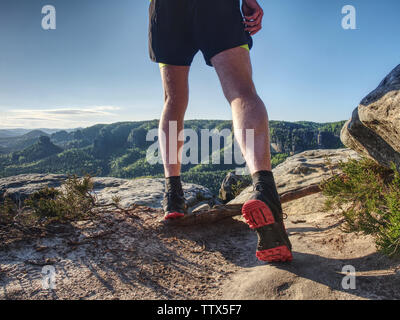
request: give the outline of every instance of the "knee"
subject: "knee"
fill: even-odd
[[[244,103],[253,101],[257,99],[258,99],[258,95],[253,84],[249,83],[244,85],[232,87],[226,90],[224,90],[224,94],[226,98],[231,105],[233,101],[245,102]]]
[[[226,97],[229,103],[232,105],[233,103],[238,104],[245,106],[251,106],[258,103],[260,99],[256,91],[254,90],[244,90],[242,91],[238,91]]]
[[[164,103],[164,107],[162,113],[162,119],[172,121],[178,121],[178,123],[183,123],[185,114],[186,113],[187,105],[184,100],[180,99],[174,99],[168,98],[170,99],[165,99]]]
[[[188,104],[188,98],[187,96],[177,95],[169,95],[165,94],[164,97],[164,110],[167,111],[181,111],[186,109]]]

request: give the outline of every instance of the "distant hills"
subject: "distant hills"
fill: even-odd
[[[60,129],[54,129],[44,128],[34,129],[36,130],[30,129],[17,128],[15,129],[0,129],[0,138],[4,138],[15,137],[21,136],[32,131],[38,130],[43,132],[47,134],[51,134],[60,131]],[[65,129],[65,131],[69,132],[74,131],[82,128],[78,128],[74,129]]]
[[[0,137],[0,153],[8,153],[18,151],[28,147],[37,142],[40,136],[48,136],[48,134],[40,130],[32,130],[20,135],[5,137]]]
[[[146,135],[149,130],[157,128],[159,120],[133,122],[122,122],[111,124],[100,124],[85,128],[71,131],[61,130],[51,133],[40,130],[34,130],[26,132],[18,136],[0,136],[0,178],[25,173],[50,173],[79,174],[90,173],[97,176],[111,176],[125,178],[135,178],[145,176],[162,176],[163,168],[161,164],[151,165],[146,161],[146,151],[153,141],[146,141]],[[298,122],[270,121],[271,149],[273,156],[273,165],[277,165],[291,155],[305,150],[335,148],[343,147],[339,137],[344,121],[331,123]],[[183,166],[183,179],[188,182],[198,183],[207,186],[215,192],[227,171],[236,169],[237,165],[188,164]],[[201,129],[215,129],[219,130],[232,128],[232,122],[221,120],[187,120],[184,128],[192,129],[200,135]],[[223,152],[223,144],[219,152]]]
[[[19,136],[24,134],[30,131],[29,129],[0,129],[0,138],[5,138]]]
[[[11,153],[11,159],[12,163],[17,164],[22,164],[30,163],[44,159],[60,153],[64,150],[61,147],[57,146],[51,142],[49,136],[41,135],[36,143],[22,150]]]

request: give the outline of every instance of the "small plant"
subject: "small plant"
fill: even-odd
[[[231,188],[233,197],[235,198],[245,189],[250,185],[251,185],[251,180],[250,176],[243,176],[243,180],[238,180],[237,183],[233,184],[232,184]]]
[[[385,203],[388,208],[384,226],[383,224],[380,229],[378,233],[377,240],[377,245],[385,254],[390,255],[397,255],[400,251],[400,173],[396,171],[393,165],[394,174],[394,178],[392,182],[388,187],[388,191],[385,196]]]
[[[18,209],[17,206],[14,201],[8,197],[6,197],[3,202],[0,203],[0,225],[6,225],[10,223],[16,214]]]
[[[60,224],[69,223],[73,221],[98,219],[104,213],[126,212],[127,211],[119,206],[121,200],[121,196],[113,196],[111,204],[103,204],[98,201],[96,195],[93,190],[94,185],[91,176],[87,175],[81,178],[74,175],[68,178],[59,189],[46,187],[32,194],[28,199],[23,202],[16,203],[11,198],[0,198],[0,247],[5,246],[15,241],[26,239],[33,239],[41,237],[45,234],[54,232],[48,226],[53,223]]]
[[[44,187],[46,188],[36,192],[30,196],[30,198],[25,201],[25,205],[33,209],[34,214],[38,217],[56,217],[61,216],[61,209],[58,205],[56,198],[60,193],[60,192],[53,188]]]
[[[112,199],[111,197],[113,203],[117,205],[120,205],[122,199],[121,196],[115,195],[113,197],[112,195]]]
[[[322,184],[323,194],[327,196],[326,209],[330,209],[335,206],[340,207],[346,221],[342,229],[347,232],[361,232],[375,236],[378,250],[390,256],[400,255],[400,174],[396,169],[395,165],[390,169],[381,166],[371,159],[363,158],[359,160],[352,159],[347,162],[340,162],[339,167],[343,174],[334,175]]]
[[[25,201],[25,205],[31,208],[35,216],[41,219],[47,219],[64,221],[69,220],[74,220],[87,217],[95,206],[96,202],[93,196],[93,183],[91,177],[87,175],[81,179],[74,175],[69,177],[59,190],[47,187],[31,195],[29,199]]]

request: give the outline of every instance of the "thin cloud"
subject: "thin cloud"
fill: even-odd
[[[52,127],[67,128],[81,126],[88,126],[100,122],[104,123],[116,121],[114,120],[120,114],[115,112],[121,109],[121,108],[114,106],[92,106],[94,107],[71,108],[38,109],[28,109],[8,110],[2,113],[0,117],[0,127],[25,127],[29,128],[48,127]]]
[[[21,114],[29,114],[31,113],[37,115],[39,114],[44,115],[68,115],[66,116],[73,115],[98,114],[101,115],[110,115],[114,114],[108,111],[115,111],[120,109],[119,107],[107,106],[99,106],[97,107],[75,108],[68,108],[46,109],[24,109],[14,110],[10,113]]]

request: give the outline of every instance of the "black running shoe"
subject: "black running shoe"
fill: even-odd
[[[184,196],[180,194],[172,192],[165,192],[163,201],[162,202],[164,213],[164,219],[166,220],[179,218],[184,216],[186,212],[186,206]]]
[[[186,212],[186,204],[182,187],[181,181],[179,176],[172,177],[166,178],[165,185],[165,189],[164,198],[162,202],[164,213],[164,220],[175,219],[184,216]]]
[[[285,228],[283,220],[283,213],[280,201],[279,196],[276,190],[275,184],[257,183],[253,184],[253,192],[249,200],[245,202],[242,208],[242,213],[249,227],[257,232],[258,238],[258,242],[256,255],[259,260],[271,262],[281,262],[292,261],[292,255],[291,251],[292,247]]]

